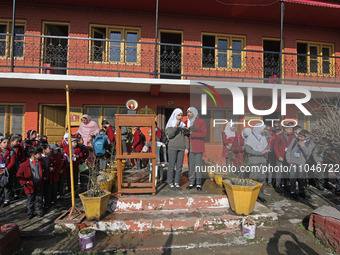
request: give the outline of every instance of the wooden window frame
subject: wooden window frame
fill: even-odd
[[[4,126],[4,135],[6,136],[10,136],[8,135],[12,134],[12,117],[11,119],[13,107],[22,107],[23,112],[22,117],[22,136],[25,137],[24,133],[25,131],[25,120],[26,104],[24,103],[0,103],[0,106],[4,106],[5,107]]]
[[[202,45],[201,54],[201,68],[205,70],[209,70],[213,69],[217,70],[234,71],[241,71],[245,72],[246,70],[246,36],[238,35],[227,35],[223,34],[207,33],[202,33],[201,36],[201,47]],[[204,45],[203,44],[203,36],[215,36],[215,66],[214,68],[204,67],[202,62],[203,50]],[[228,66],[226,67],[218,67],[218,41],[219,39],[228,41],[227,60]],[[241,68],[233,68],[232,65],[232,60],[233,52],[232,44],[234,40],[240,40],[242,44],[241,54],[235,54],[237,55],[241,55]]]
[[[100,25],[91,24],[89,29],[90,33],[90,39],[94,39],[94,31],[99,28],[105,29],[105,34],[104,39],[109,40],[105,42],[104,41],[103,62],[97,61],[93,61],[93,58],[91,49],[93,45],[93,41],[91,40],[89,43],[89,63],[106,63],[110,64],[131,65],[141,65],[141,55],[140,57],[141,49],[141,29],[137,27],[122,27],[118,26]],[[110,61],[110,31],[118,31],[121,33],[120,52],[120,61]],[[126,53],[127,45],[126,41],[128,32],[137,34],[137,43],[136,41],[137,47],[137,57],[136,62],[126,62]]]
[[[299,126],[301,126],[302,129],[305,129],[309,131],[310,132],[314,131],[310,129],[311,125],[310,127],[311,120],[310,117],[314,115],[316,116],[316,118],[317,122],[321,117],[322,116],[322,112],[311,112],[312,115],[311,116],[307,116],[305,115],[301,112],[297,112],[296,115],[296,119],[297,123],[298,121],[298,115],[304,115],[304,125],[302,126],[298,123]]]
[[[305,73],[297,72],[297,74],[302,75],[319,76],[321,75],[327,77],[334,77],[334,72],[332,72],[332,65],[334,68],[335,61],[333,57],[335,56],[334,48],[334,44],[328,43],[315,42],[307,41],[297,41],[296,44],[301,43],[307,44],[307,72]],[[318,61],[317,70],[317,72],[311,72],[310,69],[311,65],[310,64],[311,59],[310,52],[310,47],[317,47],[318,52],[316,60]],[[329,60],[328,60],[330,67],[330,72],[328,75],[327,73],[323,73],[323,64],[324,58],[323,60],[322,49],[324,48],[328,48],[329,50]]]
[[[115,113],[117,114],[121,114],[121,109],[126,109],[126,106],[124,105],[85,105],[84,104],[83,109],[84,114],[88,114],[91,118],[91,115],[89,115],[89,109],[92,108],[99,108],[100,114],[100,116],[98,118],[98,123],[97,123],[101,128],[101,124],[104,119],[105,112],[104,111],[105,108],[118,109],[119,112]]]
[[[11,41],[12,36],[7,35],[5,40],[4,40],[6,43],[5,52],[5,56],[0,56],[0,59],[7,59],[11,57],[12,48]],[[7,34],[11,34],[12,24],[12,20],[4,20],[0,19],[0,25],[6,25],[7,27],[6,35]],[[25,41],[26,37],[24,37],[23,40],[14,40],[17,41],[23,42],[23,55],[21,56],[15,56],[13,57],[17,60],[23,60],[25,56]],[[24,26],[24,34],[26,34],[26,21],[22,20],[16,20],[15,25],[16,26]]]

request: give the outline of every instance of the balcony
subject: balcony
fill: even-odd
[[[277,83],[293,85],[326,86],[340,86],[340,57],[334,57],[333,51],[323,55],[309,54],[283,53],[282,58],[278,52],[247,50],[224,47],[204,47],[197,45],[183,45],[146,42],[134,42],[72,37],[25,35],[16,35],[14,42],[14,51],[12,51],[10,34],[0,34],[0,72],[10,72],[13,68],[13,72],[71,75],[122,77],[172,79],[191,79],[265,83]],[[155,47],[157,52],[155,57]]]

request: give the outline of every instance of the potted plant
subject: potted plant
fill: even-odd
[[[90,176],[89,180],[88,189],[86,192],[79,194],[81,200],[83,205],[86,217],[89,220],[98,220],[105,214],[108,203],[111,194],[112,193],[108,191],[101,188],[101,183],[99,183],[97,179],[98,177],[98,173],[99,165],[96,161],[90,168]],[[112,183],[111,186],[112,188]]]
[[[95,239],[95,233],[96,233],[94,229],[90,228],[84,228],[80,230],[79,231],[78,235],[79,237],[80,245],[82,250],[88,250],[92,248],[93,248]]]
[[[258,195],[262,184],[250,179],[234,178],[230,178],[222,181],[225,188],[228,198],[231,209],[238,215],[248,215],[253,212]]]

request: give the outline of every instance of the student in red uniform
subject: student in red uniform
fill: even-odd
[[[59,147],[58,151],[61,161],[61,166],[59,170],[59,176],[58,191],[60,200],[63,200],[65,192],[65,182],[67,179],[69,171],[69,162],[67,154],[65,154],[64,149],[63,147]]]
[[[282,133],[282,129],[279,127],[274,127],[273,129],[273,133],[274,135],[270,138],[268,142],[270,151],[268,155],[268,164],[274,167],[275,165],[276,167],[277,160],[274,149],[274,144],[276,137]],[[273,187],[273,172],[268,172],[268,176],[267,174],[268,180],[268,185],[271,187]]]
[[[7,173],[4,172],[8,172],[9,176],[8,183],[2,187],[0,187],[0,201],[4,201],[2,206],[6,206],[10,204],[10,201],[12,193],[12,189],[14,178],[15,173],[16,173],[15,169],[15,165],[16,159],[14,150],[9,146],[9,139],[5,137],[0,137],[0,150],[1,148],[0,157],[0,176]]]
[[[52,150],[49,144],[42,144],[41,148],[42,152],[41,157],[47,170],[46,174],[47,180],[44,186],[44,191],[45,209],[47,209],[48,210],[51,206],[52,201],[53,183],[53,175],[55,170],[54,163],[50,156]]]
[[[30,157],[28,151],[29,148],[32,147],[39,147],[40,145],[39,141],[36,140],[37,136],[37,132],[34,130],[29,130],[27,133],[27,138],[22,141],[20,145],[23,149],[25,153],[26,157],[26,159]]]
[[[187,112],[188,119],[185,123],[189,131],[189,153],[188,157],[189,165],[189,186],[185,189],[189,190],[192,189],[196,184],[196,188],[198,191],[202,191],[202,178],[203,158],[203,154],[205,151],[205,147],[204,138],[206,137],[207,133],[206,125],[204,121],[198,117],[198,113],[197,109],[193,107],[188,107]]]
[[[283,133],[275,137],[273,147],[277,160],[276,165],[279,166],[283,165],[288,165],[286,159],[286,153],[290,144],[294,138],[293,129],[294,128],[290,126],[290,122],[287,126],[283,127]],[[278,193],[282,193],[283,192],[284,182],[284,177],[282,172],[278,172],[276,173],[275,174],[275,179],[276,183],[275,188]]]
[[[232,164],[237,167],[241,167],[243,165],[244,161],[244,152],[245,146],[243,137],[235,131],[235,136],[233,140],[233,142],[231,146],[231,150],[233,154]]]
[[[80,148],[82,155],[81,159],[80,160],[80,164],[85,163],[87,158],[88,158],[90,153],[88,147],[83,144],[83,140],[81,136],[78,139],[77,137],[78,147]],[[87,170],[82,172],[81,172],[79,177],[80,185],[80,192],[85,192],[87,189],[89,178],[89,171]]]
[[[83,155],[79,147],[78,146],[78,142],[76,138],[72,138],[71,140],[72,154],[70,157],[69,152],[69,148],[65,149],[65,152],[69,158],[69,162],[71,159],[73,163],[73,172],[74,188],[75,192],[78,192],[79,169],[79,165],[82,159]],[[68,181],[69,187],[69,192],[71,189],[71,183],[69,179]],[[70,176],[70,173],[67,175]]]
[[[20,145],[20,137],[17,135],[13,135],[12,137],[11,135],[10,144],[11,148],[15,151],[16,155],[16,162],[18,166],[17,170],[18,169],[20,164],[26,160],[26,158],[25,153],[23,149]]]
[[[28,219],[32,219],[34,217],[34,213],[36,213],[38,217],[43,217],[43,196],[44,184],[47,179],[46,174],[47,171],[45,167],[44,163],[41,159],[41,155],[42,151],[41,148],[34,147],[30,147],[28,150],[29,159],[20,165],[17,175],[18,180],[24,187],[25,193],[27,196],[27,211]]]
[[[18,199],[19,198],[21,186],[18,181],[16,177],[16,174],[19,168],[20,164],[26,160],[26,156],[24,151],[22,147],[20,145],[20,136],[16,135],[12,135],[14,136],[11,136],[10,143],[11,148],[15,151],[16,157],[15,171],[14,180],[14,187],[18,187],[18,189],[14,191],[14,199]]]
[[[102,127],[106,130],[106,134],[110,140],[110,141],[112,145],[115,140],[115,138],[114,131],[112,125],[111,126],[107,120],[103,120],[102,123]]]
[[[140,130],[139,127],[134,127],[134,132],[135,130],[133,141],[132,148],[134,151],[135,152],[139,153],[141,152],[144,145],[142,139],[142,135]],[[142,168],[142,163],[141,159],[137,159],[136,162],[136,166],[133,168],[138,170]]]
[[[51,199],[51,206],[52,206],[56,203],[57,199],[57,195],[59,182],[60,176],[59,178],[59,173],[61,170],[62,164],[61,159],[58,152],[58,148],[56,145],[52,145],[51,148],[52,151],[50,155],[50,161],[51,161],[53,165],[52,167],[54,168],[52,172],[50,172],[49,181],[50,185],[52,186]]]

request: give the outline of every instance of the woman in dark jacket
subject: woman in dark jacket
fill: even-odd
[[[184,155],[187,155],[189,147],[188,137],[186,133],[185,125],[182,121],[183,113],[180,108],[176,108],[173,112],[166,126],[166,134],[169,138],[168,147],[169,165],[167,175],[167,182],[171,190],[183,190],[179,185],[182,172],[182,170]],[[173,178],[175,166],[176,165],[175,183],[173,183]]]
[[[189,190],[193,188],[195,184],[198,191],[202,191],[202,174],[203,158],[203,154],[205,150],[204,138],[206,137],[207,133],[206,125],[204,121],[198,117],[198,113],[197,109],[193,107],[189,107],[187,110],[188,120],[186,123],[188,129],[190,133],[189,142],[189,186],[186,188]]]

